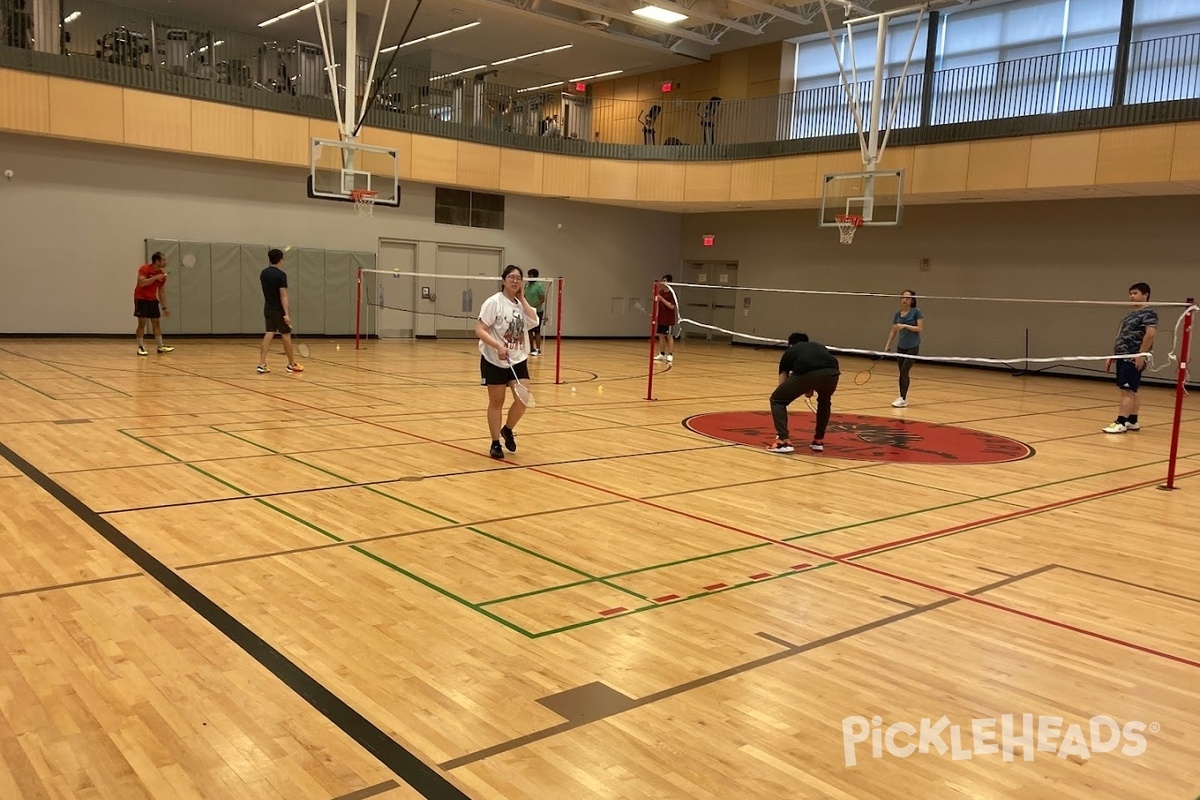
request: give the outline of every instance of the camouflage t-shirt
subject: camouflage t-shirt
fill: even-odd
[[[1134,309],[1124,317],[1115,343],[1113,352],[1117,355],[1137,353],[1141,350],[1147,327],[1158,327],[1158,314],[1151,308]]]

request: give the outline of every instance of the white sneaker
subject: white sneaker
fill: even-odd
[[[665,356],[665,360],[670,363],[673,362],[673,355],[669,354]]]
[[[907,399],[900,397],[902,398],[898,398],[891,403],[891,406],[895,408],[903,408],[907,407]]]
[[[1127,428],[1126,424],[1114,422],[1102,429],[1106,434],[1120,434],[1126,432]]]
[[[662,361],[666,362],[665,361],[667,360],[667,356],[663,353],[659,353],[656,357],[655,355],[655,360]]]
[[[1140,430],[1140,423],[1130,422],[1126,422],[1125,427],[1126,431],[1136,431]]]

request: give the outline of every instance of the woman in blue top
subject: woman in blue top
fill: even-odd
[[[902,355],[919,355],[920,336],[923,331],[923,314],[917,307],[917,297],[914,291],[906,290],[901,295],[900,310],[894,314],[892,327],[883,350],[889,351],[895,339],[897,353]],[[901,408],[907,407],[907,395],[910,384],[909,374],[914,362],[911,358],[899,358],[899,386],[900,396],[892,403],[892,407]]]

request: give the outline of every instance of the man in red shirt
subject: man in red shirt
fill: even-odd
[[[154,252],[151,263],[140,266],[134,293],[135,316],[138,320],[136,335],[138,347],[137,352],[139,356],[149,355],[144,345],[144,335],[147,321],[149,321],[156,339],[158,353],[169,353],[175,349],[164,344],[161,330],[160,313],[169,316],[169,309],[159,301],[164,297],[167,275],[165,268],[167,261],[162,252]]]
[[[677,320],[677,299],[669,284],[673,279],[672,275],[666,274],[659,283],[653,301],[658,305],[657,316],[657,337],[659,341],[659,353],[655,359],[673,363],[673,348],[674,338],[671,330]]]

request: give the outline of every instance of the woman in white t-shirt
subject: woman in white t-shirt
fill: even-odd
[[[516,396],[509,408],[506,421],[502,426],[503,406],[507,388],[516,384],[518,377],[523,384],[528,384],[529,330],[537,326],[539,319],[537,313],[524,297],[524,273],[518,266],[508,265],[502,273],[502,290],[489,298],[482,305],[476,327],[476,334],[479,338],[481,380],[488,387],[488,403],[487,418],[492,439],[490,453],[492,458],[503,459],[504,454],[499,441],[503,438],[505,447],[512,453],[517,450],[513,430],[527,408]]]

